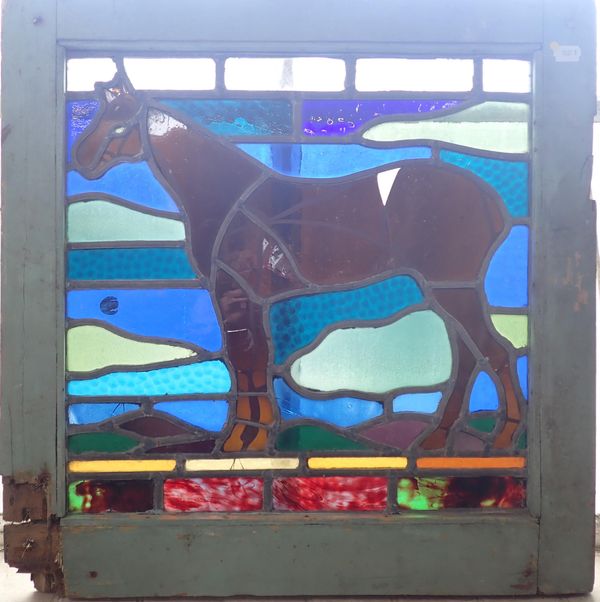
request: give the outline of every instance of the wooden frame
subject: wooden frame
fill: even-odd
[[[567,594],[588,592],[592,589],[594,528],[595,212],[589,197],[593,118],[595,111],[595,22],[593,0],[502,0],[484,6],[477,0],[442,1],[389,0],[321,3],[315,0],[287,2],[229,0],[225,2],[132,0],[126,3],[68,0],[6,1],[3,30],[2,402],[0,467],[10,487],[22,485],[47,494],[37,514],[8,511],[9,517],[60,520],[60,547],[67,594],[75,597],[206,595],[412,595]],[[506,55],[534,53],[533,258],[531,341],[532,346],[528,511],[506,513],[451,512],[381,517],[282,516],[224,517],[137,515],[65,516],[64,431],[64,184],[64,66],[67,52],[112,50],[183,52],[217,50],[319,52],[345,51],[424,54],[436,53]],[[20,568],[45,575],[54,570],[50,558]],[[7,538],[9,549],[19,548],[25,529]]]

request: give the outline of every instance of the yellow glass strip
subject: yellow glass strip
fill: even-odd
[[[426,457],[418,459],[416,463],[417,468],[424,469],[523,469],[526,465],[526,459],[523,457],[516,457]]]
[[[337,469],[405,469],[409,463],[407,457],[312,457],[308,459],[308,467],[311,469],[320,469],[324,470]]]
[[[69,462],[69,471],[80,473],[102,473],[135,472],[169,472],[174,470],[176,466],[176,460],[98,460],[80,461],[78,460]]]
[[[188,471],[233,471],[256,470],[268,470],[272,469],[279,470],[291,470],[299,467],[299,458],[266,458],[262,457],[256,458],[249,457],[247,458],[225,459],[197,459],[187,460],[184,468]]]

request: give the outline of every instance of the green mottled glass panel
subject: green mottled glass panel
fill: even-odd
[[[525,348],[528,343],[528,315],[492,314],[491,319],[494,326],[499,333],[511,342],[516,349]]]
[[[308,451],[331,450],[363,450],[369,448],[362,444],[320,427],[309,425],[301,425],[293,427],[282,432],[277,439],[277,448],[282,451]]]
[[[128,241],[177,241],[185,239],[185,230],[183,222],[178,220],[155,216],[115,204],[111,202],[99,200],[77,202],[68,206],[68,217],[67,236],[69,242]]]
[[[68,439],[68,449],[73,454],[78,454],[88,452],[122,452],[130,450],[138,445],[138,440],[117,433],[105,432],[100,432],[96,433],[84,433],[72,435]]]
[[[352,328],[336,330],[331,333],[313,350],[295,361],[291,367],[292,378],[300,385],[310,389],[323,391],[352,390],[363,392],[382,393],[403,387],[436,385],[444,382],[450,377],[452,366],[452,352],[446,328],[442,319],[431,310],[412,313],[389,325],[378,327]]]
[[[453,114],[421,121],[390,121],[378,124],[367,130],[363,135],[364,139],[382,142],[414,140],[434,140],[484,150],[509,153],[524,153],[528,151],[529,137],[528,133],[529,105],[522,103],[486,102]]]
[[[144,365],[191,357],[196,353],[184,347],[140,341],[116,334],[102,327],[90,325],[72,327],[67,333],[67,370],[85,372],[103,368],[108,366],[131,365]]]
[[[496,423],[496,419],[492,417],[482,417],[480,418],[475,418],[469,421],[469,425],[470,427],[482,432],[490,433],[494,430]]]

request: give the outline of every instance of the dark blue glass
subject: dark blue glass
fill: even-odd
[[[496,386],[491,377],[485,372],[481,371],[476,378],[470,395],[469,408],[470,412],[487,411],[497,410],[499,406],[499,400]]]
[[[67,101],[66,106],[67,140],[67,160],[69,161],[71,157],[71,151],[77,139],[92,121],[99,107],[99,103],[97,100],[85,99],[86,100]]]
[[[528,399],[528,357],[529,356],[525,355],[517,358],[517,372],[519,381],[523,395],[526,400]]]

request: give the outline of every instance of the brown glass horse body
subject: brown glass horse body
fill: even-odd
[[[463,170],[434,162],[404,162],[399,169],[386,202],[382,201],[375,171],[348,178],[309,181],[283,176],[264,167],[228,142],[196,126],[179,122],[163,108],[146,108],[126,82],[118,81],[99,88],[104,105],[94,123],[84,134],[74,149],[75,164],[85,177],[97,178],[118,162],[143,159],[145,139],[152,153],[150,158],[175,193],[188,218],[191,250],[197,269],[209,279],[221,313],[228,355],[237,377],[237,396],[234,425],[223,444],[223,451],[265,450],[275,423],[276,407],[267,390],[269,354],[262,301],[282,293],[305,290],[312,285],[351,285],[382,273],[419,272],[439,307],[458,323],[453,390],[446,401],[439,424],[419,443],[424,450],[444,448],[449,432],[460,416],[469,382],[477,366],[477,355],[485,359],[502,384],[506,413],[493,445],[498,449],[509,448],[521,421],[521,402],[507,349],[494,337],[478,285],[485,261],[505,233],[505,218],[498,195],[476,184]]]

